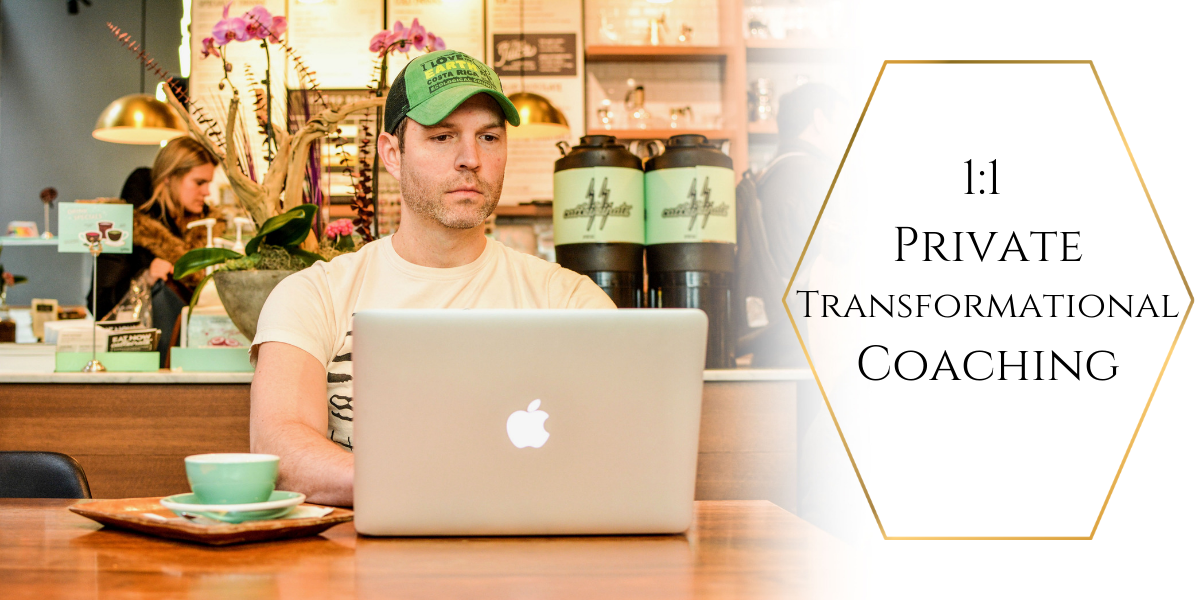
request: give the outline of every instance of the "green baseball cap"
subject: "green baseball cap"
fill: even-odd
[[[453,50],[442,50],[416,57],[409,62],[393,82],[386,101],[384,117],[385,132],[392,132],[404,117],[408,117],[425,126],[431,126],[441,121],[469,98],[479,93],[485,93],[494,98],[503,110],[507,121],[514,126],[520,125],[520,117],[515,107],[503,92],[498,75],[488,66],[466,54]]]

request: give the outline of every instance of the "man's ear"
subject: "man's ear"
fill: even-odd
[[[388,133],[384,132],[379,134],[377,144],[377,150],[380,162],[387,172],[391,174],[395,179],[400,180],[402,154],[399,148],[399,138]]]

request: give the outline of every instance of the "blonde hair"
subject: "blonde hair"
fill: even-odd
[[[194,168],[206,165],[217,165],[218,161],[199,141],[187,136],[171,139],[157,154],[151,171],[152,193],[151,199],[139,208],[144,212],[149,212],[153,206],[159,206],[161,217],[165,222],[168,218],[176,221],[183,216],[179,200],[173,194],[172,184],[184,176]]]

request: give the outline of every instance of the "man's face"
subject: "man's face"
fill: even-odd
[[[381,139],[381,160],[389,172],[399,180],[404,203],[413,211],[450,229],[471,229],[480,226],[497,205],[502,187],[507,154],[505,122],[502,111],[496,101],[486,94],[477,94],[466,101],[439,123],[427,127],[407,118],[404,151],[400,154],[396,137],[385,134],[387,141]],[[385,143],[392,148],[382,148]]]

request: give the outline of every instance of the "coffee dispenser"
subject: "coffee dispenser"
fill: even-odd
[[[700,308],[708,314],[709,330],[706,368],[733,368],[735,344],[731,301],[736,243],[736,215],[735,182],[732,159],[721,152],[701,134],[672,135],[661,154],[645,162],[646,264],[649,282],[648,305],[655,308]]]
[[[564,156],[556,161],[554,170],[553,225],[557,261],[562,266],[588,276],[607,293],[619,308],[635,308],[643,305],[643,246],[645,235],[644,178],[641,160],[610,136],[590,135],[581,138],[579,145],[568,149],[565,141],[558,144]]]

